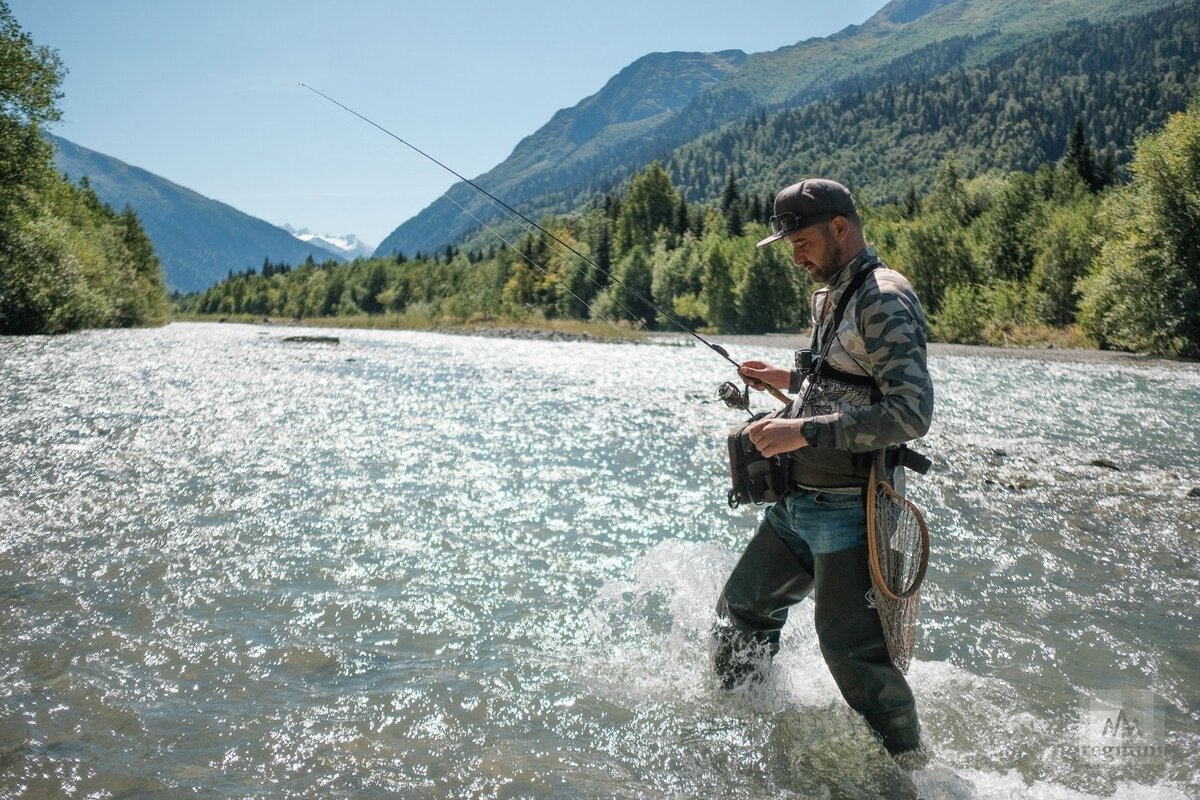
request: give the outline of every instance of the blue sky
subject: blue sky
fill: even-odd
[[[300,80],[340,100],[472,178],[497,164],[557,110],[577,103],[638,57],[654,51],[770,50],[866,21],[885,0],[849,0],[827,4],[700,0],[620,0],[583,4],[534,0],[441,2],[277,0],[7,0],[15,16],[36,42],[58,49],[69,71],[57,135],[140,167],[275,224],[289,223],[329,234],[354,233],[373,245],[443,192],[455,179],[389,138],[299,87]]]

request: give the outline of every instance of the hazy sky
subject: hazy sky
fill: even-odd
[[[70,72],[64,84],[63,121],[51,130],[69,140],[143,168],[265,220],[332,234],[355,234],[373,245],[444,192],[455,179],[384,135],[298,86],[300,80],[340,100],[471,178],[493,167],[556,112],[598,91],[609,78],[638,57],[656,51],[770,50],[866,21],[885,0],[846,0],[836,3],[770,3],[747,0],[610,0],[585,4],[529,0],[414,2],[378,0],[206,0],[7,0],[15,16],[36,42],[57,49]]]

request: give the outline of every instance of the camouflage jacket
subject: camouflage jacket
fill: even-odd
[[[919,438],[930,428],[933,406],[933,387],[927,367],[927,324],[917,296],[907,278],[885,266],[871,244],[832,278],[828,286],[813,293],[813,356],[821,352],[833,314],[845,287],[857,273],[874,265],[880,266],[863,283],[849,302],[828,353],[828,364],[844,372],[872,377],[879,391],[873,399],[870,388],[818,375],[806,378],[789,413],[795,417],[812,418],[816,424],[815,447],[864,452]],[[815,382],[803,409],[796,408],[810,380]]]

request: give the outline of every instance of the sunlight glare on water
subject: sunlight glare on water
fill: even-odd
[[[1200,649],[1196,637],[1200,510],[1196,420],[1200,418],[1200,368],[936,355],[937,407],[934,429],[918,447],[935,457],[935,471],[910,481],[910,494],[927,512],[934,544],[912,681],[934,763],[905,777],[842,702],[819,654],[809,605],[794,612],[771,677],[764,685],[724,694],[708,674],[707,636],[718,591],[755,524],[755,510],[726,508],[725,431],[741,418],[714,398],[726,365],[697,347],[522,341],[401,332],[337,331],[339,345],[285,343],[283,329],[174,323],[164,329],[0,339],[0,796],[682,797],[897,797],[964,798],[1194,798],[1200,790]],[[1113,686],[1154,692],[1166,722],[1159,755],[1097,762],[1076,751],[1088,699]],[[789,352],[734,353],[789,361]]]

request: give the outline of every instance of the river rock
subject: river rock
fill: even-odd
[[[1188,493],[1188,498],[1200,498],[1200,487],[1193,487]]]
[[[282,340],[287,343],[300,343],[331,344],[336,345],[340,343],[339,337],[327,336],[296,335],[286,337]]]

